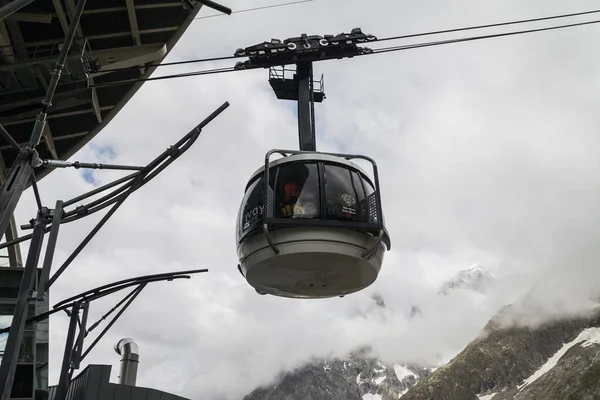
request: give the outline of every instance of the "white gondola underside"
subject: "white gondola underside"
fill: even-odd
[[[266,237],[262,232],[248,238],[237,248],[241,261],[240,267],[249,284],[260,292],[283,297],[300,298],[327,298],[341,296],[359,291],[369,286],[377,279],[383,260],[385,249],[383,243],[377,243],[377,238],[368,234],[348,229],[340,228],[293,227],[274,230],[270,232],[273,242],[279,251],[279,255],[270,247]],[[364,253],[373,248],[377,244],[377,249],[371,258],[363,257]]]

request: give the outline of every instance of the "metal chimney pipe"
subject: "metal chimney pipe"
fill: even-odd
[[[119,384],[135,386],[139,361],[139,350],[137,345],[132,338],[123,338],[113,347],[117,354],[121,355],[120,365]]]

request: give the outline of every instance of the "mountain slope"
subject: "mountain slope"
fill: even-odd
[[[421,380],[431,374],[431,369],[408,365],[384,365],[376,359],[366,357],[367,352],[361,351],[345,360],[336,359],[330,360],[319,359],[280,376],[271,386],[258,388],[244,398],[244,400],[299,400],[336,400],[397,400]],[[469,269],[459,271],[454,278],[444,284],[438,295],[450,296],[455,289],[484,295],[486,288],[497,278],[480,265]],[[381,294],[373,294],[371,306],[356,313],[362,317],[367,313],[388,308]],[[422,315],[422,311],[417,304],[410,309],[410,320]]]
[[[337,359],[333,360],[317,360],[280,377],[274,385],[270,387],[258,388],[244,398],[244,400],[366,400],[387,400],[398,399],[420,380],[429,375],[430,370],[423,368],[417,368],[398,365],[386,366],[374,358],[369,358],[362,356],[353,356],[346,360]]]
[[[598,357],[600,353],[600,328],[596,327],[586,329],[579,334],[577,338],[566,344],[556,353],[537,371],[516,388],[497,394],[490,398],[494,400],[523,399],[536,399],[540,398],[557,399],[562,398],[575,400],[594,399],[600,398],[600,363]]]
[[[599,346],[595,335],[600,335],[600,329],[585,330],[600,326],[600,317],[596,314],[589,318],[575,318],[544,324],[535,328],[517,327],[501,329],[493,319],[486,327],[482,336],[473,341],[454,359],[411,389],[401,400],[476,400],[483,397],[487,400],[583,399],[588,395],[600,394],[600,378],[597,374],[600,368]]]

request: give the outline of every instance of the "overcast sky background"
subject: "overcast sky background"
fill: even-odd
[[[318,150],[363,153],[378,160],[384,210],[394,250],[387,252],[379,279],[368,290],[340,299],[304,301],[257,295],[236,270],[235,219],[247,180],[271,148],[297,148],[297,128],[293,104],[276,100],[268,83],[267,69],[147,83],[107,127],[72,160],[144,164],[172,144],[226,100],[232,105],[205,129],[195,146],[160,176],[131,196],[52,289],[52,305],[68,296],[108,282],[144,274],[209,267],[210,272],[186,281],[150,284],[85,361],[113,365],[112,380],[116,380],[119,358],[111,348],[122,337],[133,337],[140,346],[139,384],[195,398],[237,400],[260,384],[266,384],[282,369],[293,368],[315,356],[340,356],[367,344],[385,361],[433,363],[446,360],[463,348],[501,306],[529,294],[529,304],[544,307],[547,314],[580,312],[600,280],[598,240],[600,183],[600,57],[595,50],[600,24],[579,28],[317,63],[314,72],[325,75],[326,101],[316,106]],[[318,0],[305,4],[195,20],[166,61],[229,55],[239,48],[274,38],[283,39],[301,34],[335,34],[357,28],[380,37],[595,9],[595,0],[468,1]],[[457,272],[478,263],[495,273],[499,280],[486,297],[455,293],[448,299],[436,295],[440,285]],[[47,206],[95,187],[78,170],[59,170],[39,183]],[[62,227],[55,264],[56,269],[100,215]],[[68,319],[63,314],[51,318],[51,384],[57,381]],[[36,206],[28,191],[16,212],[19,224],[31,219]],[[228,62],[161,68],[155,75],[232,65]],[[272,0],[222,0],[234,10],[274,4]],[[120,298],[112,295],[107,301],[93,303],[90,318],[94,322]],[[95,184],[106,183],[119,174],[95,170]],[[418,320],[409,320],[410,307],[418,303],[424,312]],[[370,296],[381,293],[388,307],[379,310]],[[373,48],[422,40],[372,44]],[[561,23],[556,21],[529,25],[537,27]],[[206,8],[199,16],[215,14]],[[443,37],[467,36],[474,32]]]

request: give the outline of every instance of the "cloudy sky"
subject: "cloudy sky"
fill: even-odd
[[[271,148],[298,148],[294,105],[276,100],[268,83],[266,70],[148,82],[100,135],[72,160],[140,164],[148,162],[226,100],[232,105],[206,128],[198,142],[166,172],[132,196],[53,287],[52,303],[88,288],[137,275],[208,267],[210,272],[187,280],[150,285],[85,361],[114,365],[112,380],[116,379],[119,358],[111,348],[121,337],[133,337],[140,345],[139,385],[170,391],[192,398],[240,399],[258,385],[268,383],[279,371],[296,366],[315,356],[341,356],[360,346],[370,345],[385,362],[431,362],[447,359],[469,342],[502,305],[526,295],[552,312],[578,312],[600,279],[597,271],[600,182],[600,59],[595,50],[600,24],[587,27],[318,63],[315,73],[324,74],[327,99],[316,107],[318,149],[362,153],[375,158],[379,164],[384,208],[394,250],[388,252],[379,278],[368,290],[340,299],[301,301],[257,295],[236,271],[235,219],[246,181]],[[315,0],[301,5],[195,20],[166,61],[229,55],[236,49],[270,39],[309,34],[334,34],[357,27],[380,37],[589,10],[597,5],[591,0],[474,1]],[[457,272],[479,263],[498,275],[498,283],[485,299],[458,294],[442,301],[435,295],[440,285]],[[106,171],[93,172],[93,183],[77,170],[56,171],[39,184],[47,206],[111,180],[117,175]],[[62,262],[99,217],[62,227],[55,266]],[[65,315],[51,319],[51,383],[57,382],[67,324]],[[232,65],[225,62],[162,68],[156,75]],[[273,4],[272,0],[222,0],[234,10]],[[35,208],[29,192],[16,212],[20,224],[30,219]],[[91,319],[99,318],[119,297],[92,304]],[[409,322],[409,309],[418,303],[424,312],[420,320]],[[388,307],[384,310],[374,308],[373,293],[382,295]],[[204,9],[200,17],[215,13]],[[383,44],[408,44],[419,40]],[[510,30],[496,28],[485,33]],[[569,22],[593,19],[571,18]]]

